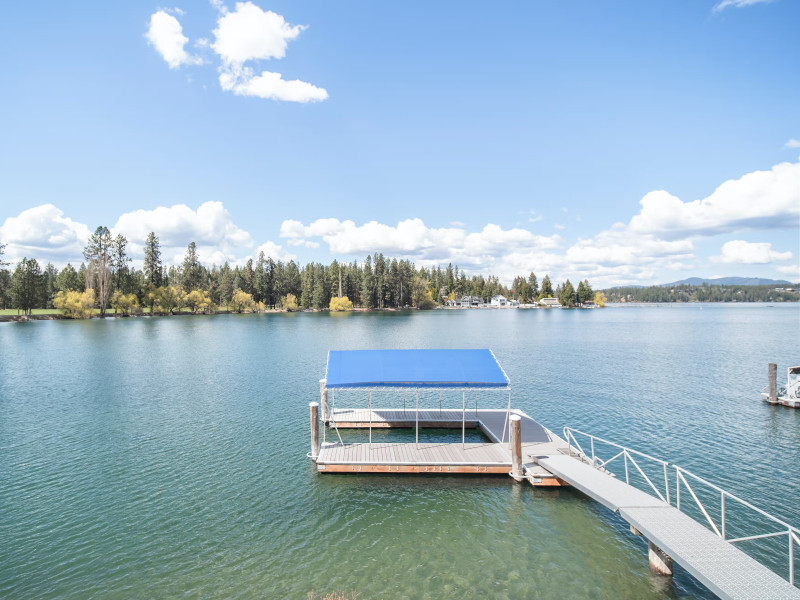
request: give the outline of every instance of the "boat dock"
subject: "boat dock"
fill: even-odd
[[[310,402],[311,457],[319,473],[365,473],[493,476],[509,475],[516,481],[538,486],[571,486],[620,515],[630,525],[632,533],[646,537],[651,572],[671,576],[675,561],[717,596],[728,599],[800,599],[800,590],[795,585],[795,554],[800,548],[800,530],[680,467],[604,439],[565,427],[561,437],[521,411],[511,408],[510,382],[492,353],[487,350],[330,351],[326,378],[320,381],[320,402]],[[786,536],[789,580],[739,548],[740,542],[758,542]],[[395,428],[414,429],[414,442],[373,441],[373,431]],[[336,407],[336,391],[365,392],[367,407]],[[402,390],[403,407],[374,408],[372,397],[393,390]],[[426,441],[425,429],[461,429],[461,442]],[[509,393],[506,408],[478,408],[478,390],[483,402],[487,391]],[[755,533],[751,532],[753,516],[772,524]],[[708,498],[709,489],[720,501],[707,509],[699,498]],[[484,441],[467,441],[466,430],[480,430]],[[443,397],[446,392],[451,404],[461,391],[459,408],[445,407]],[[348,430],[359,430],[359,441],[344,441]],[[412,391],[413,408],[408,407],[407,391]],[[438,397],[438,407],[430,406],[432,394]],[[693,488],[704,489],[700,497]],[[750,519],[742,517],[751,510]]]

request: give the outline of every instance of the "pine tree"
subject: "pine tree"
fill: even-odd
[[[144,271],[146,282],[153,287],[160,287],[164,285],[163,278],[163,267],[161,260],[160,242],[154,232],[150,232],[146,240],[144,254]]]
[[[23,314],[29,315],[41,299],[42,291],[44,284],[43,276],[38,262],[34,259],[28,259],[25,256],[18,264],[11,278],[10,287],[10,293],[12,306],[23,311]]]
[[[95,289],[95,296],[100,308],[100,317],[105,316],[106,309],[110,298],[112,285],[112,247],[113,241],[109,228],[99,225],[90,237],[84,252],[84,256],[89,263],[87,267],[87,288]]]

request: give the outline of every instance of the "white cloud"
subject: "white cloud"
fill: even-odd
[[[794,149],[796,148],[800,148],[800,141],[797,140],[793,138],[791,139],[790,139],[784,144],[784,148]]]
[[[776,267],[778,271],[785,274],[794,282],[800,282],[800,264],[795,264],[791,265],[788,265]]]
[[[768,171],[756,171],[745,175],[739,179],[724,182],[707,198],[690,202],[685,202],[663,190],[650,192],[641,199],[641,212],[631,220],[629,227],[630,231],[655,234],[665,238],[681,238],[696,235],[713,235],[745,229],[757,229],[800,226],[800,163],[780,163]]]
[[[239,69],[224,69],[220,72],[219,79],[221,88],[226,91],[233,91],[234,94],[242,96],[253,96],[261,98],[304,103],[324,100],[328,98],[328,94],[326,90],[300,80],[293,80],[289,81],[282,79],[281,74],[263,70],[262,74],[255,77],[252,70],[246,67]]]
[[[202,64],[202,59],[187,53],[184,47],[189,40],[183,34],[182,27],[176,17],[162,9],[151,15],[148,30],[145,36],[164,59],[172,70],[186,64]],[[180,9],[174,9],[177,13]]]
[[[296,39],[306,27],[301,25],[290,25],[282,16],[271,11],[265,11],[250,2],[237,2],[234,11],[222,11],[214,31],[215,41],[211,46],[222,60],[219,77],[220,87],[226,91],[231,91],[237,95],[304,103],[325,100],[329,96],[326,90],[298,79],[286,81],[279,72],[263,71],[257,76],[252,68],[245,66],[246,61],[284,58],[289,41]]]
[[[711,257],[710,261],[719,263],[752,264],[767,264],[776,261],[789,260],[792,256],[792,252],[779,252],[772,250],[771,243],[753,243],[741,240],[734,240],[728,242],[723,245],[719,256]]]
[[[63,211],[50,203],[22,211],[17,217],[8,217],[0,227],[0,240],[6,245],[6,258],[10,261],[17,261],[23,257],[32,257],[42,262],[50,261],[59,264],[81,260],[83,251],[91,232],[87,226],[64,216]]]
[[[220,17],[214,30],[215,41],[211,46],[220,56],[226,64],[242,64],[249,60],[259,59],[284,58],[288,41],[295,39],[306,27],[300,25],[290,26],[282,16],[270,11],[265,11],[250,2],[237,2],[233,12],[226,12]]]
[[[451,262],[467,269],[490,271],[504,255],[517,250],[538,251],[557,248],[562,240],[557,236],[540,236],[523,229],[505,229],[493,224],[488,224],[479,232],[468,232],[459,227],[430,228],[420,219],[407,219],[393,226],[372,221],[359,226],[349,220],[343,221],[333,218],[317,220],[307,225],[295,220],[287,220],[281,225],[280,236],[288,239],[288,244],[296,245],[299,239],[307,243],[309,238],[322,238],[334,255],[361,255],[379,252],[392,256],[411,258],[425,266]]]
[[[741,7],[745,7],[757,4],[766,3],[772,2],[774,0],[721,0],[718,4],[714,6],[713,11],[715,12],[719,12],[727,8],[732,7],[738,8]]]
[[[151,210],[138,210],[121,215],[113,229],[129,237],[130,241],[144,242],[149,232],[154,231],[159,237],[162,244],[170,246],[185,246],[192,241],[201,244],[228,247],[249,247],[253,246],[250,234],[234,224],[231,216],[221,202],[204,202],[196,211],[183,204],[166,207],[161,206]]]
[[[270,257],[275,261],[282,261],[287,262],[296,258],[296,255],[290,253],[284,250],[282,246],[270,241],[268,241],[256,248],[255,256],[257,257],[260,252],[264,252],[266,258]]]

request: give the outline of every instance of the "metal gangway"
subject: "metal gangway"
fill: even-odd
[[[674,465],[674,483],[670,484],[670,463],[578,430],[564,427],[564,437],[569,447],[568,453],[531,457],[537,463],[558,477],[615,512],[630,524],[632,532],[648,538],[651,569],[671,575],[673,559],[720,598],[774,599],[800,599],[800,590],[795,585],[795,549],[800,547],[800,530],[681,467]],[[761,541],[785,536],[788,565],[788,581],[735,545],[749,541]],[[740,521],[747,511],[775,528],[752,535],[733,537],[729,534],[733,518]],[[713,507],[699,497],[710,493],[720,500]],[[688,514],[689,509],[707,521],[709,528]],[[613,455],[603,460],[599,455],[601,450],[606,456]],[[611,462],[618,473],[612,473]],[[634,483],[647,490],[638,489]]]

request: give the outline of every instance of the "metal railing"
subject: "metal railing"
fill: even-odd
[[[685,487],[715,533],[724,540],[733,543],[777,537],[787,535],[788,549],[789,582],[794,585],[795,579],[794,552],[796,543],[800,548],[800,530],[777,518],[750,503],[702,478],[674,464],[676,475],[676,508],[681,510],[681,483]],[[760,515],[776,525],[777,531],[754,535],[731,538],[727,536],[727,501],[731,500],[743,507]],[[710,488],[719,494],[720,500],[720,523],[718,527],[693,489],[687,477]]]
[[[731,544],[754,540],[761,540],[783,536],[787,536],[788,548],[789,583],[795,585],[795,544],[800,548],[800,529],[792,526],[733,494],[677,465],[672,464],[675,471],[675,508],[687,514],[686,507],[682,508],[681,499],[681,490],[685,488],[715,534]],[[611,473],[607,466],[613,461],[621,457],[624,463],[626,484],[631,485],[628,462],[632,464],[654,492],[661,500],[671,505],[670,487],[668,462],[610,441],[566,426],[563,430],[571,456],[574,447],[582,460],[590,463],[594,468]],[[727,507],[731,501],[738,505],[763,517],[776,525],[773,530],[761,534],[729,538],[728,531],[730,511]],[[700,483],[720,496],[719,527],[689,481]],[[661,492],[636,461],[635,457],[643,458],[660,465],[664,475],[665,494]],[[620,451],[604,461],[596,452],[595,443],[615,448]],[[583,449],[576,435],[589,441],[589,453]]]
[[[572,451],[572,442],[582,456],[591,461],[592,466],[601,470],[609,471],[608,465],[622,456],[624,465],[625,479],[626,483],[630,485],[630,476],[629,463],[634,467],[660,499],[669,504],[670,500],[670,490],[668,474],[668,462],[662,460],[599,437],[568,427],[564,427],[563,431],[569,447],[570,455]],[[648,460],[659,465],[663,471],[664,479],[664,493],[656,486],[637,461],[635,457]],[[599,457],[595,449],[595,442],[610,446],[620,450],[619,452],[610,458],[604,460]],[[575,436],[576,434],[588,438],[590,446],[590,454],[585,452]]]

